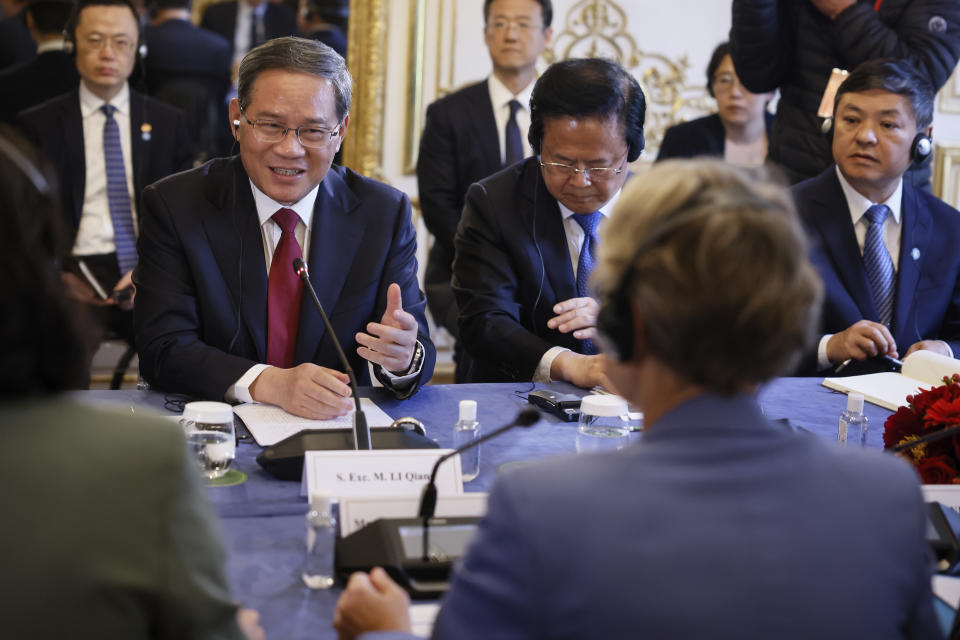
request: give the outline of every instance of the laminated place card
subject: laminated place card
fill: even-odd
[[[449,453],[450,449],[410,449],[406,450],[373,450],[307,451],[304,458],[304,474],[300,493],[305,496],[318,492],[337,497],[360,496],[419,496],[429,480],[434,463],[442,456]],[[459,495],[463,494],[462,477],[459,456],[455,456],[440,465],[436,481],[439,496]]]

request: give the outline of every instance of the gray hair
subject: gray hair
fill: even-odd
[[[340,121],[349,113],[352,97],[352,78],[346,66],[345,60],[330,47],[318,41],[296,37],[282,37],[268,41],[250,51],[240,62],[238,74],[238,99],[241,109],[245,109],[249,104],[254,83],[259,75],[266,71],[275,69],[312,74],[330,80],[334,90],[337,117]]]

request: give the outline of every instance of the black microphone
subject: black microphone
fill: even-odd
[[[506,425],[468,443],[439,458],[433,467],[429,482],[424,488],[419,507],[418,515],[423,521],[423,560],[428,561],[428,520],[433,517],[435,512],[437,499],[437,490],[435,481],[438,470],[441,464],[448,459],[499,435],[517,426],[528,427],[538,422],[541,416],[539,411],[533,408],[526,408],[519,413],[514,420]]]
[[[345,354],[330,322],[309,279],[307,267],[302,258],[294,258],[293,267],[298,276],[303,282],[323,320],[327,331],[331,338],[343,366],[349,378],[351,390],[355,403],[355,410],[353,422],[354,440],[354,448],[360,450],[372,450],[370,431],[364,414],[361,408],[361,404],[354,372]]]
[[[920,445],[938,441],[953,435],[960,434],[960,425],[956,425],[940,431],[936,431],[910,441],[899,444],[888,450],[892,453],[897,453],[903,451],[908,450]]]

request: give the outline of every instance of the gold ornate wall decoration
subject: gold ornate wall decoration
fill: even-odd
[[[954,70],[946,85],[940,90],[939,97],[939,110],[945,113],[960,113],[960,64]]]
[[[960,206],[960,144],[947,145],[935,144],[935,152],[933,174],[933,190],[935,195],[954,207]]]
[[[426,9],[426,0],[411,0],[409,28],[408,66],[407,93],[409,97],[407,106],[404,147],[406,151],[403,166],[403,173],[409,175],[415,173],[418,154],[418,146],[423,127],[422,116],[424,109],[423,101],[424,87],[424,69],[426,29],[425,13]]]
[[[662,54],[641,51],[627,28],[627,14],[617,3],[609,0],[581,0],[568,10],[563,30],[554,38],[553,45],[544,55],[548,62],[579,57],[602,57],[616,60],[633,73],[642,86],[647,102],[645,129],[646,147],[645,156],[655,155],[665,132],[669,126],[713,111],[713,102],[702,85],[687,85],[686,78],[690,66],[685,54],[674,60]]]
[[[384,89],[386,77],[386,64],[385,57],[387,50],[386,28],[388,17],[388,3],[384,0],[351,0],[348,33],[347,63],[354,80],[350,125],[343,147],[343,164],[368,177],[383,179],[382,158],[383,117],[384,113]]]

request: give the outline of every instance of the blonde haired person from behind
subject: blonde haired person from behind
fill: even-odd
[[[605,230],[593,283],[603,304],[597,328],[607,343],[607,370],[617,389],[645,412],[646,430],[636,445],[615,452],[538,462],[501,475],[490,494],[488,513],[454,577],[433,630],[434,638],[513,640],[523,638],[777,638],[783,640],[939,637],[933,610],[925,533],[925,511],[916,477],[904,462],[871,450],[841,451],[835,444],[767,421],[755,400],[758,385],[791,369],[811,340],[822,293],[788,194],[779,186],[749,180],[738,170],[713,160],[663,162],[628,183]],[[351,577],[333,618],[342,640],[376,630],[409,630],[405,595],[380,570]]]

